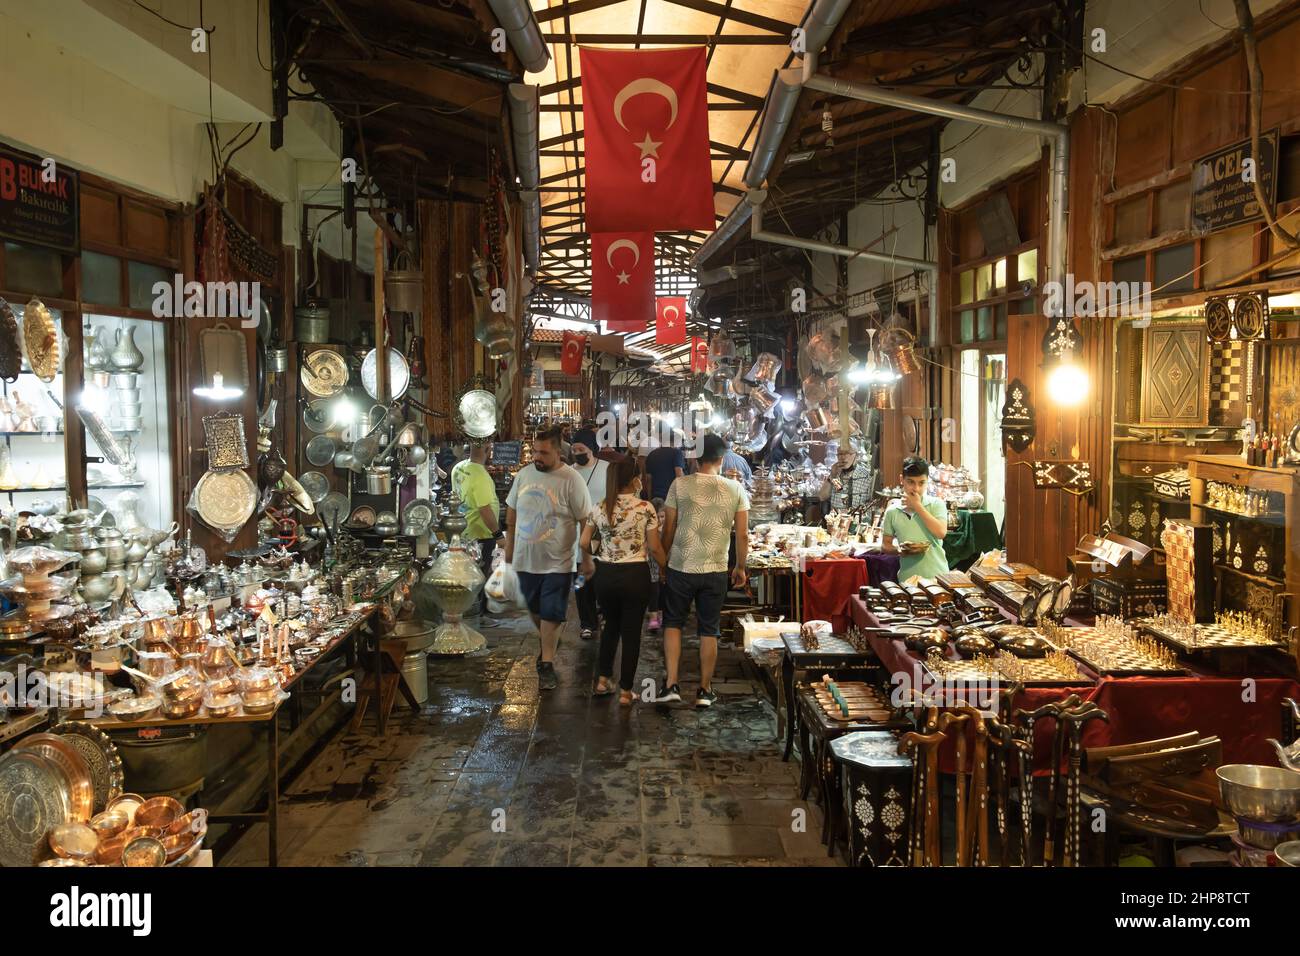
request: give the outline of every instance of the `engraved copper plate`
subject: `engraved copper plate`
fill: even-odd
[[[0,759],[0,867],[32,866],[45,852],[49,830],[70,820],[70,804],[67,781],[62,771],[43,754],[32,751],[13,750]]]
[[[330,397],[338,393],[347,385],[348,373],[346,364],[342,356],[335,352],[322,349],[308,355],[300,371],[301,380],[305,388],[312,394],[319,397]]]
[[[39,299],[33,298],[24,309],[23,324],[23,338],[29,364],[32,370],[42,382],[51,382],[58,372],[60,357],[59,329],[51,312]]]
[[[194,491],[198,514],[204,522],[216,528],[235,528],[241,526],[251,517],[257,502],[257,488],[244,471],[236,470],[227,472],[207,472],[200,480]]]
[[[202,418],[209,459],[209,470],[216,471],[247,468],[249,464],[243,417],[233,413],[225,413]]]
[[[78,750],[62,737],[48,733],[37,733],[25,737],[15,745],[14,750],[38,752],[60,767],[68,779],[71,819],[76,822],[87,822],[94,814],[94,788],[88,765]]]
[[[90,724],[82,721],[63,721],[52,728],[52,732],[58,735],[79,753],[89,768],[94,792],[94,812],[102,812],[110,801],[121,795],[123,788],[123,773],[121,760],[116,747],[107,735]]]

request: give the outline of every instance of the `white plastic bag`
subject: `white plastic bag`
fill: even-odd
[[[485,586],[485,591],[489,601],[494,601],[501,605],[522,608],[526,607],[519,584],[517,574],[509,564],[503,560],[497,565]]]

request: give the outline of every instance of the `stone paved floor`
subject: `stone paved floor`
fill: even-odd
[[[582,642],[571,616],[557,656],[560,688],[539,696],[535,671],[537,637],[523,616],[483,630],[489,647],[466,658],[431,658],[429,669],[430,699],[420,715],[400,706],[385,738],[376,737],[371,717],[357,734],[335,738],[284,794],[281,815],[281,865],[604,866],[760,865],[836,865],[820,842],[821,816],[816,806],[797,801],[797,762],[781,763],[772,709],[743,675],[738,650],[722,651],[715,687],[723,699],[711,709],[697,710],[692,701],[699,677],[696,643],[688,637],[681,680],[688,703],[670,706],[638,703],[629,711],[612,698],[591,698],[597,641]],[[223,860],[222,865],[266,865],[265,832],[261,825],[249,831]],[[645,640],[638,680],[663,678],[661,641],[656,634]]]

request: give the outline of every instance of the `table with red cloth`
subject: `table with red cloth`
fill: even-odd
[[[806,563],[802,584],[802,621],[825,620],[831,622],[834,634],[843,634],[853,621],[849,602],[867,582],[866,566],[859,558],[810,560]]]
[[[900,569],[900,555],[896,553],[881,552],[868,552],[863,557],[867,571],[868,584],[878,586],[885,581],[892,581],[897,582]]]
[[[1084,747],[1111,746],[1162,738],[1194,730],[1204,735],[1216,735],[1223,741],[1223,763],[1276,764],[1276,757],[1267,739],[1282,737],[1282,700],[1287,697],[1300,699],[1300,684],[1287,677],[1223,677],[1189,670],[1188,677],[1162,677],[1102,678],[1095,683],[1056,687],[1033,687],[1022,689],[1012,702],[1013,709],[1031,710],[1074,693],[1085,701],[1092,700],[1109,716],[1107,721],[1093,720],[1085,725],[1082,738]],[[906,649],[903,639],[880,634],[870,636],[870,643],[888,674],[908,674],[913,688],[924,689],[922,663]],[[1042,769],[1048,766],[1054,722],[1042,721],[1035,734],[1035,767]],[[856,595],[850,600],[854,623],[863,628],[878,628],[882,625]],[[940,754],[945,771],[952,771],[954,764]]]

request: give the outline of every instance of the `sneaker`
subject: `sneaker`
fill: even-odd
[[[710,689],[700,687],[697,691],[696,702],[696,706],[702,708],[711,706],[718,701],[718,695]]]
[[[655,703],[662,703],[681,702],[680,685],[674,684],[666,688],[665,693],[655,697]]]
[[[662,612],[657,611],[651,613],[648,625],[648,630],[653,631],[657,631],[661,629],[662,625]]]
[[[558,685],[558,678],[554,669],[553,663],[545,662],[538,667],[539,690],[550,690],[555,689]]]
[[[580,634],[581,639],[585,641],[593,639],[595,631],[591,628],[585,627],[581,629]]]

